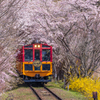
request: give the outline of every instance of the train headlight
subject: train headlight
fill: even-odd
[[[35,49],[37,46],[38,45],[35,45]]]
[[[38,45],[38,48],[40,48],[40,45]]]

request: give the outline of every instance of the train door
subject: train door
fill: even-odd
[[[40,60],[40,50],[37,50],[36,48],[35,53],[35,60]]]
[[[35,65],[34,67],[35,71],[40,71],[41,67],[40,69],[41,65],[39,65],[40,61],[40,50],[39,49],[35,49],[35,55],[34,59],[36,64]]]

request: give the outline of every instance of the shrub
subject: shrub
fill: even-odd
[[[95,79],[88,77],[83,77],[85,78],[79,77],[79,78],[76,76],[75,76],[72,78],[71,76],[70,81],[69,89],[71,89],[71,90],[79,92],[83,94],[90,100],[94,99],[91,97],[93,97],[92,92],[97,92],[98,94],[98,100],[100,100],[100,79],[98,78],[99,79],[93,78]]]

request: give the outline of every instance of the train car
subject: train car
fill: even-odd
[[[17,59],[16,62],[17,60],[16,64],[17,62],[16,66],[17,70],[21,77],[23,77],[24,82],[41,82],[46,83],[50,81],[51,81],[51,79],[47,77],[52,76],[52,46],[50,46],[46,44],[35,43],[35,44],[26,45],[24,46],[19,50],[18,49],[18,54],[16,58]]]

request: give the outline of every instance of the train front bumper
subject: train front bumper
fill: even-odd
[[[32,79],[30,80],[22,80],[25,82],[51,82],[51,78],[50,80],[40,79]]]

